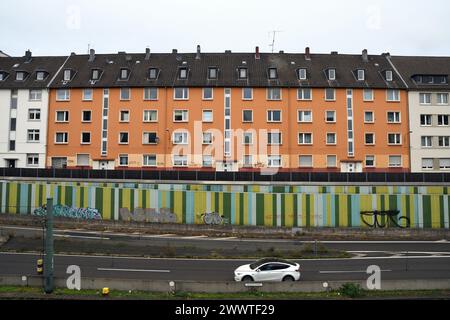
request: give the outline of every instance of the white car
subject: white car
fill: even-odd
[[[234,271],[235,281],[241,281],[246,282],[255,281],[259,282],[268,281],[296,281],[300,280],[301,273],[300,272],[300,264],[281,259],[273,258],[266,258],[257,261],[251,264],[242,265]]]

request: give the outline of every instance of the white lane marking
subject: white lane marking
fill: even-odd
[[[445,239],[443,239],[441,240],[435,241],[435,243],[446,243],[449,241]]]
[[[78,238],[85,239],[102,240],[110,240],[110,238],[104,237],[98,237],[82,236],[70,235],[58,234],[53,235],[56,237],[69,238]]]
[[[222,238],[212,238],[209,240],[218,241],[227,241],[237,239],[237,237],[224,237]]]
[[[319,271],[319,273],[324,274],[331,274],[348,273],[367,273],[367,270],[358,270],[352,271],[343,270],[339,271]],[[392,272],[392,270],[381,270],[381,272]]]
[[[142,238],[159,238],[172,237],[176,235],[174,234],[158,234],[156,235],[143,235]]]
[[[389,251],[347,251],[345,252],[352,253],[378,253],[397,254],[431,254],[429,255],[438,254],[450,254],[450,252],[445,252],[433,251],[429,252],[423,251],[393,251],[395,252]]]
[[[143,272],[162,273],[170,273],[170,270],[154,270],[136,269],[124,269],[106,268],[97,268],[98,271],[108,271],[127,272]]]
[[[201,236],[192,236],[182,237],[182,239],[198,239],[207,238],[207,236],[203,235],[199,235]]]

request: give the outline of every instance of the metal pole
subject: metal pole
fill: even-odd
[[[47,213],[46,226],[45,249],[44,274],[45,281],[44,285],[44,289],[45,293],[49,294],[53,292],[54,288],[54,283],[53,279],[54,273],[54,266],[53,255],[54,251],[53,234],[53,199],[48,197],[47,202]]]

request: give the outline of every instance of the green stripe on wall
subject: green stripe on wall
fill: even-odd
[[[352,199],[350,195],[348,195],[346,196],[347,200],[347,216],[348,226],[351,227],[352,227]]]
[[[306,205],[306,227],[310,227],[310,213],[311,215],[310,208],[310,195],[306,195],[305,197]]]
[[[423,201],[423,218],[424,228],[431,228],[432,223],[431,207],[431,196],[427,195],[423,195],[422,197]]]
[[[259,226],[264,226],[264,195],[262,194],[256,194],[256,224]]]
[[[298,202],[297,204],[298,199],[298,195],[296,194],[294,194],[293,199],[294,202],[293,203],[294,221],[294,226],[297,227],[299,226],[298,217]]]
[[[285,222],[286,217],[285,200],[285,194],[282,194],[281,197],[281,226],[286,226],[286,220]]]
[[[65,205],[70,206],[72,206],[72,197],[73,187],[67,186],[65,189]]]
[[[272,226],[277,226],[277,195],[275,194],[271,194],[272,200]]]
[[[335,208],[335,213],[334,211],[335,219],[335,225],[336,227],[340,226],[339,211],[340,213],[339,206],[339,196],[337,195],[334,196]]]
[[[223,210],[224,212],[223,214],[227,220],[231,222],[231,193],[225,192],[227,193],[223,193]]]
[[[99,187],[95,188],[95,207],[103,216],[103,188]]]
[[[244,195],[245,194],[241,193],[239,195],[239,224],[242,225],[244,224]]]

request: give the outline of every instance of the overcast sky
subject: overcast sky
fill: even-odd
[[[399,55],[441,55],[450,56],[450,2],[446,0],[348,0],[342,1],[320,0],[174,0],[170,1],[140,0],[37,0],[1,0],[0,5],[0,50],[12,55],[23,55],[25,50],[31,49],[34,55],[67,55],[71,52],[86,53],[89,45],[99,53],[111,53],[119,51],[134,52],[144,52],[147,45],[154,52],[169,52],[175,47],[181,52],[194,52],[198,43],[204,52],[221,52],[227,49],[237,52],[250,52],[258,45],[263,52],[271,52],[272,31],[277,29],[274,51],[303,52],[306,46],[310,46],[313,53],[327,53],[334,50],[343,53],[360,53],[365,47],[372,53],[388,52]]]

